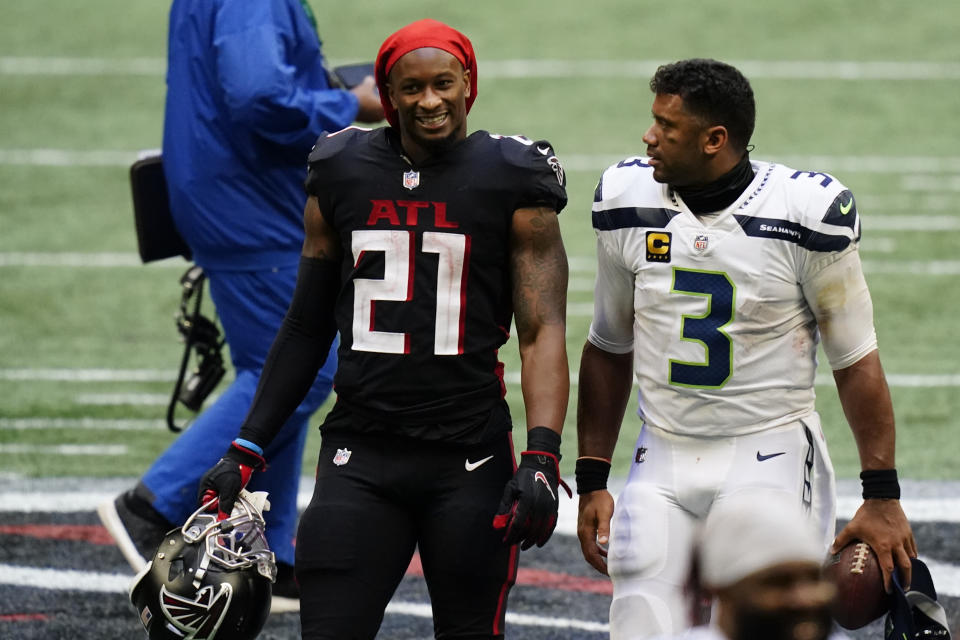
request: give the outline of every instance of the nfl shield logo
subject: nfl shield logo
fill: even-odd
[[[702,252],[707,248],[708,244],[708,236],[700,234],[695,237],[694,246],[697,251]]]
[[[420,180],[419,172],[411,170],[403,173],[403,186],[409,190],[412,190],[418,186],[419,186]]]
[[[338,466],[342,466],[348,462],[351,456],[352,452],[348,449],[338,449],[333,459],[334,464]]]

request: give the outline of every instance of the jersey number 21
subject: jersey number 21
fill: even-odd
[[[403,302],[411,300],[413,293],[415,256],[415,232],[404,230],[354,230],[350,239],[355,265],[363,252],[384,252],[384,279],[355,278],[354,282],[353,350],[380,353],[399,354],[410,353],[410,336],[406,333],[374,330],[374,302],[379,300]],[[463,353],[463,331],[465,286],[464,267],[469,257],[470,245],[468,235],[444,232],[423,232],[422,237],[422,252],[438,254],[438,265],[434,346],[434,355],[455,355]]]

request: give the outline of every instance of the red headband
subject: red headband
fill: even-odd
[[[471,42],[465,35],[443,23],[430,19],[421,19],[402,28],[387,38],[382,45],[377,56],[375,72],[380,98],[387,120],[391,126],[398,127],[397,111],[390,103],[387,86],[389,71],[401,57],[413,50],[421,48],[436,48],[448,52],[459,60],[465,69],[470,72],[470,94],[466,99],[466,109],[468,113],[477,95],[477,69],[475,56]]]

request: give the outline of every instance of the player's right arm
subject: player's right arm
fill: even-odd
[[[585,480],[608,472],[632,386],[632,353],[610,353],[586,341],[580,362],[577,416],[578,459],[577,466],[579,503],[577,531],[584,559],[601,573],[607,574],[605,559],[615,501],[605,486],[592,490],[581,485]]]
[[[606,487],[606,481],[633,382],[634,273],[625,264],[615,232],[597,230],[598,268],[594,299],[594,315],[580,364],[577,415],[578,458],[577,463],[577,491],[579,495],[578,534],[583,555],[588,563],[602,573],[607,574],[605,557],[615,502]]]
[[[322,216],[316,197],[310,196],[304,211],[305,236],[295,291],[288,310],[267,357],[252,405],[236,439],[221,460],[203,476],[199,490],[201,501],[208,502],[214,495],[219,498],[221,512],[229,514],[237,494],[248,482],[253,469],[259,469],[264,465],[263,452],[306,395],[326,358],[337,331],[334,316],[334,305],[340,289],[339,269],[343,252],[337,234]]]

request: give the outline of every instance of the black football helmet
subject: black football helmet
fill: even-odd
[[[150,562],[135,578],[130,590],[130,598],[150,640],[249,640],[255,638],[263,627],[270,610],[272,582],[276,579],[275,559],[266,542],[264,530],[265,526],[261,511],[270,508],[264,492],[250,493],[242,491],[229,518],[217,520],[217,511],[207,512],[209,505],[205,505],[192,514],[183,526],[168,532]]]

